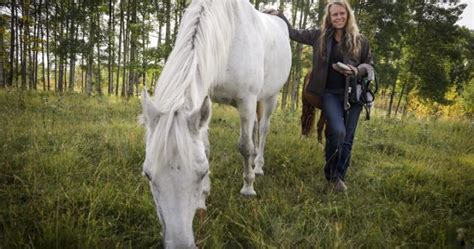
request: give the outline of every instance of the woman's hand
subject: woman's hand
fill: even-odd
[[[266,9],[261,12],[272,15],[279,15],[279,11],[274,9]]]
[[[351,65],[338,62],[339,63],[332,64],[333,69],[346,76],[346,77],[356,75],[358,74],[358,69],[355,67]]]

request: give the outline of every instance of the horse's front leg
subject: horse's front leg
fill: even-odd
[[[264,164],[264,154],[266,139],[269,130],[270,124],[271,115],[275,108],[277,103],[277,95],[268,98],[263,101],[262,100],[263,108],[261,115],[261,118],[258,129],[259,129],[258,136],[259,134],[258,142],[259,142],[257,151],[257,155],[255,161],[255,174],[260,175],[264,174],[263,168]]]
[[[256,153],[255,146],[252,137],[256,116],[255,110],[256,110],[256,96],[249,96],[238,101],[237,104],[239,112],[240,118],[240,131],[239,148],[240,152],[243,157],[243,165],[244,173],[243,171],[244,184],[240,192],[243,196],[255,196],[256,194],[253,186],[255,178],[255,174],[253,168],[253,164],[255,159]]]

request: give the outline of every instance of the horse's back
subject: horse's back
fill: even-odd
[[[279,92],[279,91],[286,81],[290,71],[291,65],[291,49],[289,41],[289,35],[287,26],[282,19],[276,16],[266,14],[258,12],[264,26],[263,28],[265,41],[264,72],[265,72],[264,79],[264,85],[260,94],[262,98],[273,95]]]
[[[219,77],[219,81],[214,85],[214,98],[229,99],[238,99],[252,94],[257,95],[258,100],[264,98],[277,94],[287,78],[291,64],[291,50],[289,42],[288,30],[285,23],[278,17],[258,12],[249,4],[243,3],[241,7],[236,15],[234,37],[229,53],[229,57],[225,72]]]

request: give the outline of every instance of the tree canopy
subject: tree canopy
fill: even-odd
[[[83,91],[90,95],[106,93],[130,97],[138,94],[138,87],[143,85],[152,86],[156,83],[163,65],[172,48],[180,22],[189,0],[101,0],[97,1],[83,0],[52,1],[46,0],[11,0],[0,4],[0,86],[59,91]],[[412,100],[416,99],[417,103],[449,105],[456,101],[463,101],[464,113],[472,116],[472,101],[465,96],[472,96],[474,45],[474,32],[456,24],[466,6],[457,0],[444,1],[422,0],[374,1],[350,0],[362,33],[369,39],[376,62],[376,68],[382,95],[386,101],[385,107],[390,115],[399,111],[416,110]],[[250,0],[258,10],[271,7],[278,8],[288,14],[293,26],[301,29],[320,25],[326,0]],[[290,77],[282,92],[281,108],[293,110],[298,107],[303,77],[311,66],[311,48],[292,42],[293,56],[293,65]],[[457,97],[448,97],[453,91]]]

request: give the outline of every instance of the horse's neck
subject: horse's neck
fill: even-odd
[[[202,101],[211,85],[225,68],[231,42],[232,42],[234,29],[234,20],[240,9],[243,4],[250,4],[243,0],[216,0],[212,1],[204,0],[194,0],[187,9],[181,23],[175,45],[163,70],[155,90],[156,104],[164,112],[174,111],[183,108],[189,108],[194,109],[201,105]]]

